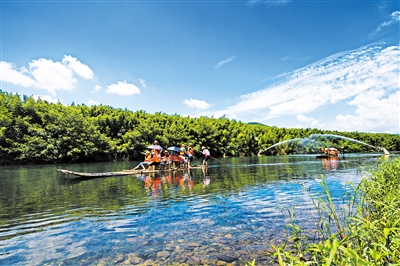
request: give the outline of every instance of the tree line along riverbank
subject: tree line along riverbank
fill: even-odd
[[[147,146],[157,139],[163,147],[193,143],[195,150],[199,153],[200,147],[204,146],[208,148],[213,156],[251,156],[277,143],[290,139],[307,137],[313,134],[334,134],[354,139],[376,147],[381,146],[391,151],[400,149],[400,137],[394,134],[329,131],[309,128],[304,129],[294,128],[281,128],[255,123],[246,123],[229,119],[224,116],[219,118],[209,117],[183,117],[177,114],[171,115],[160,112],[150,114],[143,110],[133,111],[101,105],[94,106],[78,105],[72,104],[68,106],[58,103],[50,103],[41,99],[4,92],[0,90],[0,164],[51,163],[90,162],[142,159],[143,153]],[[362,144],[341,139],[330,139],[325,143],[337,147],[345,147],[347,152],[370,152],[372,148]],[[288,143],[275,149],[274,154],[286,154],[297,153]]]
[[[311,196],[320,219],[313,233],[307,233],[295,223],[296,210],[290,210],[290,221],[287,225],[288,231],[287,241],[281,245],[272,245],[273,251],[269,252],[276,258],[276,262],[281,265],[397,265],[400,261],[400,196],[398,192],[400,188],[400,158],[398,157],[390,161],[383,159],[379,162],[376,168],[365,169],[364,177],[358,186],[353,186],[354,190],[348,195],[347,206],[340,210],[334,208],[327,184],[324,180],[320,183],[324,191],[318,196]],[[314,241],[316,237],[321,241]]]

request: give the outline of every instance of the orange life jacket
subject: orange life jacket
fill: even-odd
[[[158,152],[156,152],[153,156],[153,161],[156,162],[161,162],[161,154]]]

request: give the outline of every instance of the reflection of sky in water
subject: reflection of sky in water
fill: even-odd
[[[357,171],[361,161],[350,160],[334,162],[334,169],[313,157],[295,157],[253,158],[242,159],[232,158],[225,159],[231,167],[212,166],[206,174],[199,169],[192,170],[190,175],[162,177],[155,188],[150,185],[146,188],[147,176],[140,176],[136,181],[145,192],[143,199],[127,192],[117,199],[124,203],[118,210],[104,210],[97,206],[76,206],[65,211],[64,216],[52,215],[51,211],[40,213],[27,214],[30,218],[24,221],[17,217],[9,222],[7,227],[0,227],[0,235],[3,239],[0,245],[0,263],[4,265],[23,264],[29,261],[29,265],[40,265],[61,261],[71,264],[87,261],[89,258],[95,261],[116,253],[125,254],[135,250],[136,254],[144,256],[163,250],[167,243],[183,241],[210,244],[221,234],[231,234],[238,239],[244,238],[277,237],[285,234],[285,226],[288,221],[288,210],[294,205],[296,220],[304,226],[312,227],[316,214],[307,190],[313,193],[320,191],[321,174],[325,176],[333,199],[339,207],[343,207],[342,200],[347,182],[359,182],[361,176]],[[232,186],[232,182],[237,183],[248,178],[253,179],[253,185]],[[107,182],[112,179],[98,179],[87,182]],[[77,216],[73,212],[83,210],[88,213]],[[83,182],[69,188],[80,188],[86,184]],[[116,190],[124,188],[119,184],[113,184]],[[368,159],[362,163],[370,163],[373,159]],[[79,193],[90,193],[84,190]]]
[[[48,232],[43,232],[27,237],[27,241],[26,245],[29,251],[25,257],[26,261],[28,261],[30,265],[41,265],[45,261],[50,259],[53,260],[64,260],[82,255],[86,252],[86,248],[83,246],[86,242],[86,240],[75,241],[73,233],[64,228],[60,230],[58,229],[51,231],[51,235],[48,234]]]

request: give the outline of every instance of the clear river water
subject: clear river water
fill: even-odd
[[[271,243],[280,243],[285,236],[286,224],[289,220],[288,210],[294,205],[296,221],[305,228],[313,228],[314,209],[308,191],[312,194],[322,190],[320,186],[321,176],[324,175],[335,203],[340,206],[346,191],[352,190],[347,182],[359,183],[366,167],[373,167],[379,159],[378,154],[347,154],[345,159],[316,159],[315,155],[271,156],[209,159],[210,168],[137,175],[76,180],[67,180],[64,174],[57,172],[58,168],[84,172],[107,172],[133,168],[138,162],[19,166],[0,166],[0,265],[209,265],[213,265],[230,262],[234,265],[243,265],[255,258],[259,265],[269,265],[268,259],[264,253]],[[201,163],[200,159],[195,159],[195,163]]]

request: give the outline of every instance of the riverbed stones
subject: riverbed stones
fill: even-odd
[[[117,264],[122,262],[124,258],[125,257],[121,254],[117,254],[114,259],[113,262],[113,263]]]
[[[189,242],[187,245],[187,246],[189,249],[193,249],[202,246],[200,244],[193,242]]]
[[[226,238],[233,238],[232,234],[229,233],[224,236]]]
[[[201,259],[197,257],[193,256],[195,257],[190,257],[187,261],[188,264],[191,265],[197,265],[201,264]]]
[[[167,251],[159,251],[161,252],[157,252],[157,257],[159,257],[163,259],[166,259],[170,257],[170,253]]]
[[[165,236],[165,234],[163,233],[159,233],[154,236],[156,238],[161,238]]]
[[[238,258],[238,257],[231,256],[223,254],[218,254],[217,256],[218,260],[220,260],[226,262],[231,263],[239,259]]]
[[[121,263],[118,265],[139,265],[143,260],[143,259],[139,257],[135,254],[131,253],[133,254],[128,254],[126,259]]]
[[[205,236],[186,239],[184,237],[166,233],[162,236],[160,233],[157,238],[148,234],[146,238],[131,236],[126,241],[126,249],[136,253],[111,255],[107,260],[97,261],[98,265],[139,265],[143,266],[152,265],[186,266],[203,265],[238,266],[245,265],[255,259],[257,266],[262,266],[277,265],[277,263],[268,251],[271,252],[270,244],[276,245],[282,242],[279,238],[279,234],[267,232],[265,236],[255,235],[249,233],[244,235],[236,236],[233,231],[226,230],[221,232],[214,232]],[[146,243],[145,247],[141,244]]]

